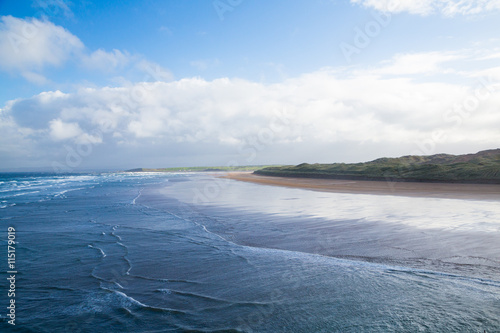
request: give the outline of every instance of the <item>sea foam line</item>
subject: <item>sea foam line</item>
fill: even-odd
[[[17,204],[15,203],[11,203],[13,204],[9,204],[0,206],[0,209],[2,209],[14,206]]]
[[[98,250],[102,255],[103,259],[104,258],[107,256],[104,251],[100,248],[94,246],[90,244],[89,243],[88,247],[91,248]]]
[[[148,305],[145,304],[128,295],[123,292],[117,290],[113,290],[102,286],[100,288],[107,291],[115,294],[123,298],[133,304],[142,308],[149,309],[155,311],[165,312],[172,313],[176,313],[180,314],[185,315],[190,313],[190,311],[174,309],[168,308],[156,307]]]
[[[132,200],[131,204],[134,205],[136,204],[136,200],[141,196],[142,192],[144,189],[145,188],[141,188],[139,191],[137,196]]]

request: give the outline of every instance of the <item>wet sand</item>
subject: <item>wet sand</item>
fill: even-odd
[[[230,172],[221,177],[236,180],[274,186],[280,186],[305,189],[328,192],[345,193],[387,195],[446,198],[457,199],[488,200],[500,201],[500,185],[480,184],[463,184],[404,182],[376,181],[344,180],[283,177],[264,176],[256,175],[250,172]]]

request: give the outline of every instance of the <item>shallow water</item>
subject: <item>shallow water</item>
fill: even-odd
[[[0,177],[1,247],[7,248],[7,227],[15,226],[17,259],[16,328],[33,332],[187,332],[472,332],[496,332],[500,326],[500,210],[498,202],[325,193],[221,180],[208,175],[174,174],[122,174],[84,175],[4,175]],[[3,311],[1,327],[12,331]],[[0,307],[6,309],[8,297],[1,296]],[[7,272],[5,258],[1,271],[3,281]],[[7,295],[6,284],[1,284],[0,295]]]

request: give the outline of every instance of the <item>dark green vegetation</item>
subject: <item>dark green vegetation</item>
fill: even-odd
[[[269,166],[219,166],[215,167],[185,167],[163,168],[138,168],[125,171],[127,172],[206,172],[229,171],[253,171],[261,169],[271,167]]]
[[[305,163],[295,166],[268,167],[254,172],[255,174],[272,176],[341,179],[405,181],[430,182],[482,183],[500,184],[500,149],[480,151],[476,154],[460,155],[439,154],[428,156],[406,156],[398,158],[381,158],[370,162],[350,164],[341,163],[327,164],[309,164]]]

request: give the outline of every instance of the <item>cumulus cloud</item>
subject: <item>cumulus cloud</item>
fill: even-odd
[[[10,16],[2,16],[0,19],[0,69],[7,71],[18,71],[23,72],[38,71],[47,66],[60,66],[73,54],[82,50],[84,46],[80,40],[65,29],[48,21],[43,21],[33,18],[24,20]]]
[[[141,55],[133,55],[125,51],[114,49],[110,51],[99,49],[94,51],[88,50],[79,38],[60,26],[55,25],[49,21],[32,18],[22,19],[3,15],[0,19],[0,70],[13,74],[18,74],[31,83],[44,84],[51,82],[44,74],[47,68],[61,67],[70,60],[80,64],[80,69],[93,70],[100,73],[116,75],[117,72],[130,72],[132,76],[137,77],[142,81],[169,81],[173,79],[172,73],[168,70],[155,63],[145,60]],[[55,5],[65,5],[63,1],[56,1]]]
[[[395,13],[407,12],[411,14],[422,15],[429,15],[437,12],[449,17],[457,15],[473,15],[488,12],[500,10],[500,0],[423,0],[419,1],[409,0],[351,0],[351,3],[363,5],[364,7],[371,8],[381,11]]]
[[[77,123],[66,123],[59,119],[54,119],[49,122],[50,131],[50,135],[53,139],[57,141],[64,140],[76,137],[82,134],[82,131]]]
[[[0,152],[2,156],[2,160],[5,162],[10,155],[19,155],[28,156],[32,155],[32,148],[37,144],[32,140],[32,136],[35,132],[33,129],[22,127],[14,120],[12,116],[5,112],[5,109],[0,109],[0,130],[2,134],[0,137]]]

